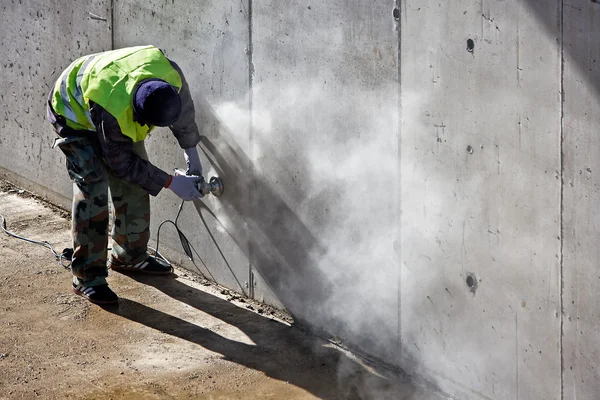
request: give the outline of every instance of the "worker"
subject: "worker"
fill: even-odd
[[[118,296],[110,289],[106,280],[108,269],[156,275],[172,274],[172,267],[148,254],[150,214],[149,194],[156,197],[163,188],[168,188],[183,200],[197,200],[203,196],[195,186],[202,175],[202,168],[197,149],[200,137],[195,118],[195,109],[188,85],[179,66],[165,56],[161,50],[153,46],[138,46],[92,54],[77,59],[59,76],[48,98],[47,116],[57,135],[53,147],[58,147],[65,155],[68,174],[73,183],[72,226],[73,250],[71,269],[73,276],[72,291],[96,304],[113,304],[118,302]],[[171,175],[149,162],[143,141],[156,126],[169,128],[183,150],[187,168],[186,175]],[[113,206],[112,249],[108,255],[109,189]]]

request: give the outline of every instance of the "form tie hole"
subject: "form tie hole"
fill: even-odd
[[[472,276],[468,276],[466,280],[467,285],[469,288],[473,288],[475,285],[475,281],[473,277]]]
[[[467,50],[472,53],[474,50],[474,41],[472,39],[468,39],[467,42]]]
[[[477,278],[473,273],[469,273],[466,278],[466,284],[468,288],[469,291],[474,294],[478,288],[478,284],[479,282]]]

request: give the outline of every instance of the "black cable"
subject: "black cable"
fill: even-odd
[[[39,241],[28,238],[14,233],[8,230],[6,224],[6,219],[1,213],[0,216],[1,220],[0,227],[7,235],[33,244],[41,245],[51,250],[57,261],[66,269],[70,269],[73,253],[73,248],[66,248],[59,254],[49,242],[45,241]],[[153,249],[156,257],[161,259],[171,266],[171,264],[158,250],[158,240],[156,249],[149,247],[152,251]],[[110,246],[107,250],[111,250]],[[183,237],[187,241],[184,235]],[[164,221],[167,222],[172,222],[170,221]],[[181,232],[180,235],[183,235]]]
[[[66,269],[70,269],[70,264],[73,250],[68,248],[63,250],[63,252],[59,254],[49,242],[45,241],[38,241],[27,238],[16,234],[12,232],[7,230],[6,225],[6,220],[4,216],[0,214],[1,222],[0,226],[5,233],[12,237],[31,243],[41,245],[51,250],[58,262]],[[70,261],[65,265],[64,260]]]
[[[194,265],[200,274],[204,277],[204,273],[200,269],[196,263],[194,259],[192,251],[195,252],[198,257],[208,272],[214,280],[214,278],[203,260],[193,246],[189,241],[185,235],[179,228],[177,223],[182,211],[185,201],[182,201],[175,219],[175,221],[169,220],[164,220],[159,226],[157,230],[157,238],[155,254],[159,256],[166,262],[170,265],[169,261],[165,258],[158,252],[160,240],[160,231],[162,227],[165,223],[171,223],[175,228],[180,240],[183,250],[186,255]]]
[[[156,249],[149,247],[152,250],[154,250],[154,256],[161,259],[169,265],[172,264],[159,252],[160,234],[160,230],[165,223],[171,223],[175,228],[179,237],[182,246],[185,253],[203,277],[204,275],[194,260],[193,253],[194,251],[210,275],[208,268],[203,260],[184,234],[179,228],[177,223],[182,211],[185,201],[182,201],[177,214],[175,221],[169,220],[162,221],[157,230],[157,240]],[[72,260],[73,250],[72,248],[66,248],[59,254],[50,243],[46,241],[38,241],[18,235],[8,230],[6,226],[6,218],[0,213],[1,222],[0,226],[5,233],[10,236],[31,243],[43,246],[51,250],[57,261],[66,269],[70,269]],[[107,250],[111,250],[111,248],[107,248]],[[66,260],[68,263],[64,264]]]
[[[159,254],[158,252],[160,240],[160,231],[162,227],[165,223],[169,223],[173,224],[180,238],[181,243],[185,253],[193,262],[193,256],[190,251],[189,246],[189,242],[185,236],[180,230],[177,225],[178,219],[183,209],[184,201],[182,201],[177,214],[175,221],[170,220],[166,220],[161,223],[158,228],[157,233],[157,243],[155,253],[155,255]]]

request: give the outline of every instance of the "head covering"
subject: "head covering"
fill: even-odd
[[[140,123],[158,126],[169,126],[175,123],[180,117],[182,107],[180,97],[176,88],[165,81],[160,79],[152,78],[141,81],[137,84],[134,90],[133,97],[133,109]]]

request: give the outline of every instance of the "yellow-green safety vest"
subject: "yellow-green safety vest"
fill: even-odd
[[[55,85],[51,102],[54,111],[66,118],[66,125],[74,129],[95,131],[96,128],[91,120],[88,103],[92,101],[106,110],[117,119],[122,133],[136,142],[143,141],[154,126],[142,125],[134,121],[132,97],[136,84],[146,78],[160,78],[180,90],[182,83],[181,77],[161,51],[153,46],[138,46],[92,54],[77,59],[62,73]]]

